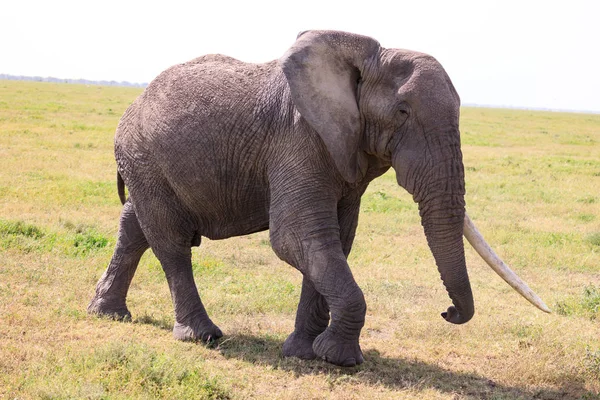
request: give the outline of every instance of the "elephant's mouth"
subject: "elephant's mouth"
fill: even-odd
[[[538,295],[531,290],[526,283],[513,272],[498,256],[491,248],[479,232],[465,212],[464,223],[464,236],[478,253],[496,273],[520,294],[539,309],[550,314],[551,311]]]

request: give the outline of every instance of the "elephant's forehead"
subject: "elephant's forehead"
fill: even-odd
[[[425,53],[410,50],[400,49],[386,49],[382,51],[381,58],[381,65],[382,69],[394,76],[403,76],[426,73],[429,71],[437,73],[444,71],[440,63],[433,57]]]
[[[395,92],[394,96],[402,101],[408,101],[415,107],[425,106],[431,109],[435,108],[436,112],[456,114],[459,106],[460,100],[445,70],[435,58],[425,53],[402,49],[386,49],[382,51],[379,76],[383,77],[380,82],[386,82],[385,86],[390,90]]]
[[[396,66],[401,66],[423,62],[428,63],[438,64],[434,57],[428,54],[416,51],[404,49],[383,49],[380,58],[383,64],[383,65]]]
[[[448,77],[444,69],[436,59],[428,54],[409,50],[399,49],[386,49],[383,53],[381,59],[381,72],[384,76],[391,77],[396,87],[404,87],[404,90],[410,90],[414,85],[414,89],[422,90],[424,83],[429,82],[433,84],[448,80]]]

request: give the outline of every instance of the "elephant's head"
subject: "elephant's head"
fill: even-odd
[[[450,79],[443,68],[433,57],[412,51],[382,48],[373,38],[340,32],[324,31],[309,31],[300,34],[296,42],[279,62],[287,79],[294,104],[302,116],[321,137],[343,178],[351,183],[363,180],[367,169],[369,156],[375,156],[395,169],[398,183],[410,193],[418,204],[425,233],[445,286],[454,305],[441,315],[448,321],[459,324],[470,320],[474,312],[473,299],[465,263],[463,233],[487,261],[495,256],[472,225],[465,213],[465,187],[459,129],[460,99]],[[549,311],[540,299],[498,259],[493,265],[500,275],[530,301],[545,311]]]

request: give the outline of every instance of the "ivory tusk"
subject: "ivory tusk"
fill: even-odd
[[[468,241],[478,253],[497,274],[519,293],[535,306],[544,312],[551,313],[551,311],[536,293],[531,290],[526,283],[519,278],[498,256],[491,248],[474,225],[465,212],[464,223],[464,235]]]

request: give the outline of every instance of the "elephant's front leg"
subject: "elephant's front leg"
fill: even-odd
[[[363,293],[354,280],[338,240],[337,245],[317,243],[315,248],[311,249],[308,270],[309,279],[313,282],[316,290],[324,296],[330,308],[331,316],[331,323],[325,331],[315,338],[313,345],[313,350],[316,356],[334,364],[344,366],[352,366],[363,363],[364,359],[359,344],[359,336],[365,321],[366,305]]]
[[[337,365],[346,366],[353,366],[364,362],[359,343],[359,336],[365,320],[366,305],[363,293],[354,280],[349,268],[338,237],[332,237],[331,241],[308,239],[302,240],[303,251],[291,250],[296,254],[301,254],[305,260],[298,263],[291,262],[305,275],[305,281],[297,316],[295,332],[284,343],[284,354],[305,358],[318,357]],[[281,256],[283,248],[275,241],[274,246],[277,253]],[[331,322],[327,328],[328,316],[326,312],[328,307],[331,314]],[[312,340],[312,353],[307,348]],[[285,246],[286,250],[294,247]]]
[[[304,359],[315,359],[316,355],[312,348],[314,340],[328,327],[330,318],[328,305],[324,296],[317,291],[309,279],[305,276],[302,283],[302,289],[295,322],[294,332],[288,336],[283,346],[283,356],[288,357],[292,356]],[[338,219],[340,231],[340,239],[346,259],[349,255],[353,242],[357,226],[360,207],[360,198],[361,192],[357,191],[339,202],[338,207]]]
[[[297,357],[303,359],[313,359],[317,357],[312,348],[315,338],[323,332],[328,327],[330,318],[329,313],[329,308],[324,296],[317,291],[311,281],[306,276],[303,278],[301,294],[296,316],[294,332],[288,336],[283,346],[283,355],[286,357]]]
[[[366,306],[362,291],[355,282],[347,263],[341,244],[337,219],[307,217],[299,219],[304,223],[317,222],[316,226],[305,226],[283,225],[272,226],[271,239],[275,251],[283,259],[300,270],[313,287],[313,292],[308,284],[303,284],[303,292],[295,331],[286,343],[286,355],[292,355],[289,349],[294,345],[301,346],[305,350],[308,340],[326,325],[325,309],[328,305],[331,315],[331,324],[314,339],[312,346],[315,356],[337,365],[352,366],[362,363],[363,359],[359,344],[359,336],[365,320]],[[306,351],[296,350],[296,354],[307,355]],[[291,206],[291,210],[300,210]],[[308,305],[308,312],[303,308]],[[315,292],[321,295],[321,299]]]

